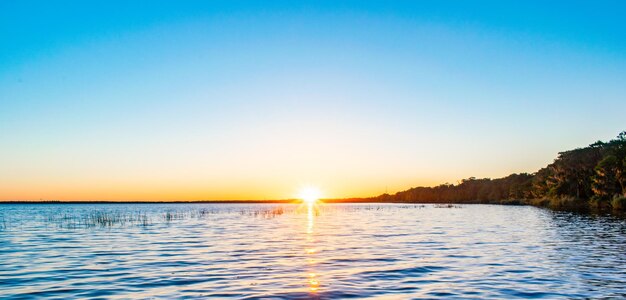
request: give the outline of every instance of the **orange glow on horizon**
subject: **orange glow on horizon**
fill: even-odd
[[[196,176],[155,172],[148,176],[140,174],[120,174],[113,175],[102,173],[86,174],[79,178],[74,178],[67,176],[55,176],[38,173],[23,178],[17,175],[0,180],[0,200],[9,201],[29,201],[48,200],[71,201],[190,201],[213,200],[301,200],[300,191],[305,189],[300,178],[305,176],[293,176],[296,178],[283,178],[282,175],[270,176],[266,174],[261,178],[254,177],[243,179],[234,176],[218,178],[200,178]],[[353,181],[343,181],[334,174],[317,175],[306,180],[315,182],[316,186],[323,186],[323,190],[317,189],[310,198],[349,198],[378,196],[386,192],[393,193],[416,186],[433,186],[446,180],[435,177],[429,180],[421,178],[395,178],[391,177],[384,181],[374,178],[357,178]],[[387,185],[387,181],[396,183]],[[161,178],[154,178],[157,174]]]

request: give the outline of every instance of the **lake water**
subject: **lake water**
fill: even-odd
[[[557,212],[531,207],[476,205],[445,207],[429,205],[375,204],[328,204],[315,207],[303,205],[247,204],[10,204],[0,206],[0,298],[20,299],[37,298],[195,298],[330,299],[353,298],[405,299],[416,298],[596,298],[607,297],[626,298],[626,222],[619,218]]]

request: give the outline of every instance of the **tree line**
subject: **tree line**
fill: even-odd
[[[562,209],[610,208],[620,210],[626,210],[626,130],[608,142],[599,141],[583,148],[560,152],[554,162],[534,173],[519,173],[496,179],[471,177],[462,180],[457,184],[444,184],[433,187],[415,187],[392,195],[384,194],[374,198],[378,201],[424,203],[472,203],[527,204]]]

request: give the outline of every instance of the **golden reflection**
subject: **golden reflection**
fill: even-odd
[[[314,203],[307,203],[307,241],[312,241],[312,235],[313,231],[314,221],[313,209]]]
[[[319,289],[319,280],[318,282],[316,273],[309,273],[308,284],[309,291],[315,293],[313,292],[317,292]]]
[[[303,199],[306,205],[307,213],[306,241],[305,253],[307,254],[307,262],[309,266],[309,271],[307,275],[308,284],[308,288],[311,293],[316,293],[319,289],[320,284],[318,278],[317,274],[314,269],[316,261],[313,256],[318,252],[317,248],[315,246],[314,230],[315,218],[317,210],[317,205],[318,200],[316,196],[315,199],[311,201],[304,198]]]

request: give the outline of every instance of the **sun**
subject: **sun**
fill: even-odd
[[[313,204],[318,201],[321,196],[321,193],[319,189],[315,187],[309,186],[305,187],[304,187],[299,191],[298,196],[298,198],[309,204]]]

